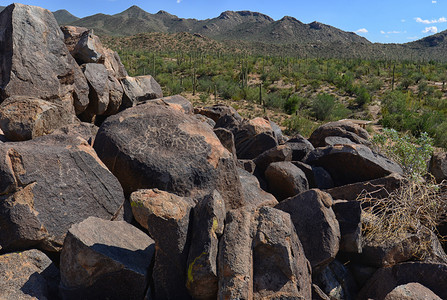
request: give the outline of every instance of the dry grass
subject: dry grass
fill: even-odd
[[[368,194],[364,194],[359,197],[364,209],[365,215],[369,216],[363,226],[365,242],[370,242],[376,244],[383,244],[388,241],[398,240],[410,234],[415,234],[420,236],[419,243],[415,248],[421,259],[430,249],[431,245],[429,236],[427,239],[427,229],[436,233],[438,225],[446,220],[447,206],[447,181],[437,185],[435,181],[431,179],[427,181],[417,180],[410,180],[402,185],[399,189],[389,194],[387,198],[378,199]]]

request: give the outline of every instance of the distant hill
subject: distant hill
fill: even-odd
[[[0,12],[4,10],[5,6],[0,6]]]
[[[81,19],[73,15],[66,10],[58,10],[54,12],[53,13],[53,14],[56,19],[58,23],[62,25],[71,23]]]
[[[336,28],[316,22],[305,24],[291,17],[285,17],[280,20],[276,21],[266,15],[260,13],[247,11],[227,11],[215,18],[205,20],[187,19],[179,18],[162,10],[155,14],[151,14],[136,6],[132,7],[118,14],[112,15],[98,14],[80,19],[70,23],[73,25],[85,27],[94,29],[95,33],[101,35],[123,36],[150,32],[173,33],[186,32],[198,34],[219,40],[231,40],[260,41],[277,44],[296,43],[317,43],[323,41],[329,43],[335,42],[348,43],[370,43],[368,40],[351,32],[346,32]]]

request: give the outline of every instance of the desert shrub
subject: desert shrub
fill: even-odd
[[[289,114],[293,114],[294,113],[302,107],[308,104],[308,99],[301,97],[295,94],[293,94],[285,101],[284,106],[284,111]]]
[[[329,119],[334,109],[336,104],[336,100],[334,96],[327,94],[320,94],[315,98],[314,98],[311,104],[311,109],[313,114],[315,118],[321,121],[324,121]]]
[[[319,125],[318,123],[314,122],[307,118],[298,114],[299,115],[294,115],[289,118],[290,119],[285,120],[283,125],[286,127],[285,133],[289,135],[293,135],[298,133],[304,136],[305,137],[309,137],[311,134]]]
[[[368,91],[365,87],[358,87],[356,91],[356,96],[357,94],[356,101],[357,105],[361,107],[370,102],[371,98],[371,96]]]

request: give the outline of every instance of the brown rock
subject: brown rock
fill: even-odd
[[[238,167],[238,172],[240,180],[242,186],[243,196],[247,207],[251,208],[254,210],[258,209],[264,206],[269,206],[273,207],[278,204],[278,202],[275,197],[271,194],[266,192],[261,188],[258,180],[255,176],[244,170]]]
[[[315,149],[311,143],[306,139],[300,135],[298,135],[293,138],[288,140],[286,143],[292,150],[292,161],[302,161],[307,155],[309,153]]]
[[[35,299],[57,299],[57,287],[59,280],[59,272],[53,263],[45,254],[38,250],[33,249],[28,251],[5,254],[0,256],[0,299],[30,300]]]
[[[60,127],[75,122],[75,116],[66,111],[61,105],[36,98],[24,96],[12,96],[0,104],[0,126],[4,133],[5,137],[11,141],[20,141],[29,140],[39,136],[49,134]]]
[[[231,131],[223,128],[216,128],[218,129],[214,129],[214,132],[219,139],[222,144],[229,152],[233,154],[233,157],[236,157],[236,150],[235,146],[234,137]]]
[[[332,261],[338,253],[340,240],[340,231],[338,222],[332,208],[332,199],[330,195],[317,189],[313,189],[281,202],[275,207],[290,214],[292,221],[295,226],[298,236],[302,244],[307,257],[312,265],[313,272],[317,272],[322,269]]]
[[[387,176],[393,173],[403,174],[401,167],[385,157],[371,151],[371,149],[363,145],[339,145],[323,148],[318,148],[310,153],[307,157],[305,162],[313,166],[318,166],[322,167],[329,172],[334,182],[335,186],[345,185],[358,182],[367,181]]]
[[[438,183],[442,182],[442,181],[447,179],[447,153],[443,151],[437,150],[439,151],[434,152],[429,163],[429,171],[435,178]]]
[[[216,190],[214,193],[206,197],[199,202],[193,210],[194,214],[193,221],[192,239],[189,251],[187,275],[187,281],[186,285],[191,295],[194,299],[216,299],[218,291],[217,260],[219,237],[223,235],[225,215],[225,204],[220,194]]]
[[[1,11],[0,24],[2,31],[2,51],[0,55],[2,63],[0,81],[1,92],[0,101],[12,96],[31,96],[59,104],[64,107],[66,111],[74,111],[73,103],[78,114],[88,106],[88,85],[79,67],[69,53],[58,25],[53,15],[50,11],[38,7],[19,4],[13,4]]]
[[[139,102],[152,99],[162,98],[163,94],[160,86],[151,75],[147,75],[143,76],[134,77],[126,76],[120,80],[123,87],[124,94],[122,104],[123,108],[133,107]]]
[[[79,36],[79,40],[71,53],[78,63],[78,64],[93,63],[99,63],[104,62],[104,55],[103,57],[104,50],[102,45],[98,37],[92,33],[93,32],[89,30],[84,32]]]
[[[108,106],[106,111],[105,111],[103,115],[108,116],[118,113],[122,103],[123,93],[124,93],[123,88],[120,82],[114,76],[110,75],[110,71],[108,71],[109,73],[108,78],[109,100]]]
[[[268,183],[269,191],[280,201],[281,201],[289,197],[292,197],[305,191],[309,189],[309,185],[306,177],[303,171],[290,162],[277,162],[270,164],[265,173],[265,177]]]
[[[60,28],[64,35],[64,41],[70,53],[73,53],[74,50],[81,37],[84,33],[88,31],[88,29],[84,27],[71,26],[67,25],[65,26],[61,26]]]
[[[408,283],[418,283],[426,287],[442,299],[447,299],[447,289],[445,288],[447,284],[447,265],[445,264],[428,263],[420,262],[410,262],[406,263],[402,263],[391,267],[379,269],[374,275],[360,291],[357,299],[383,299],[398,286],[407,284]]]
[[[356,144],[370,145],[369,141],[370,137],[367,131],[359,126],[351,122],[347,121],[338,121],[324,124],[315,130],[310,136],[309,141],[315,147],[323,147],[327,146],[325,139],[328,137],[338,137],[345,138],[350,140]]]
[[[59,128],[52,133],[52,134],[57,135],[71,135],[79,137],[85,140],[91,145],[92,145],[95,137],[99,128],[93,124],[89,123],[82,122],[80,123],[70,124]]]
[[[122,218],[122,208],[124,201],[123,191],[118,181],[101,162],[92,148],[84,140],[74,136],[47,135],[33,140],[17,143],[6,143],[0,144],[0,215],[0,222],[2,229],[0,233],[0,246],[5,251],[35,247],[49,251],[60,251],[65,235],[72,224],[79,222],[90,216],[94,216],[109,220]]]
[[[263,174],[271,163],[277,162],[290,161],[292,160],[292,148],[287,144],[285,145],[279,145],[262,153],[253,160],[255,163],[258,171]]]
[[[108,107],[109,103],[110,96],[109,87],[109,74],[104,65],[95,63],[87,63],[82,66],[82,68],[85,76],[89,84],[90,89],[89,98],[90,102],[86,112],[93,115],[101,115],[105,113]]]
[[[227,115],[232,116],[236,119],[241,121],[243,119],[242,118],[239,114],[233,107],[221,104],[217,104],[211,107],[198,107],[194,108],[194,113],[197,114],[203,115],[211,119],[215,122],[222,117]]]
[[[314,281],[330,299],[344,300],[347,299],[356,299],[358,291],[357,285],[352,275],[349,271],[340,261],[334,260],[325,268],[317,274],[313,274]]]
[[[61,273],[61,293],[64,299],[143,299],[149,279],[149,269],[155,250],[154,241],[142,231],[124,221],[108,221],[93,217],[90,217],[80,223],[72,225],[65,239],[60,261]]]
[[[253,299],[311,299],[311,289],[312,285],[310,264],[306,258],[301,244],[296,233],[291,220],[290,215],[274,208],[264,207],[259,210],[256,217],[257,227],[253,243],[253,263],[254,267],[253,274],[254,295]]]
[[[194,110],[193,106],[190,101],[187,100],[187,99],[180,95],[175,95],[173,96],[165,97],[155,100],[161,100],[165,103],[172,108],[182,112],[186,114],[190,114],[191,116],[194,112]]]
[[[253,258],[252,247],[252,225],[254,221],[253,213],[246,209],[242,208],[235,210],[229,211],[226,216],[224,233],[219,243],[218,264],[218,274],[219,280],[218,299],[253,299],[253,266],[252,262]]]
[[[332,208],[336,216],[337,220],[339,224],[341,236],[340,247],[340,251],[351,253],[362,253],[362,219],[361,221],[362,210],[361,203],[356,201],[336,200],[333,205]]]
[[[202,197],[217,189],[224,198],[227,209],[239,207],[243,204],[240,182],[237,173],[234,158],[222,145],[211,129],[190,115],[186,115],[168,107],[164,104],[149,103],[125,110],[117,115],[109,117],[102,125],[95,140],[94,147],[99,156],[120,181],[127,195],[139,189],[150,188],[157,188],[183,196]]]
[[[153,275],[153,295],[154,299],[190,299],[186,286],[187,280],[187,266],[188,252],[191,238],[188,233],[191,210],[194,204],[191,199],[182,197],[166,192],[155,189],[153,190],[140,190],[131,194],[130,199],[133,213],[136,220],[140,225],[147,229],[150,235],[155,241],[156,248]]]
[[[384,300],[441,300],[441,298],[439,297],[430,290],[422,285],[418,283],[409,283],[407,284],[401,285],[392,290],[385,298]]]

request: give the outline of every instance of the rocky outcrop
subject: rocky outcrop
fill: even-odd
[[[200,122],[192,116],[186,115],[163,104],[149,103],[128,109],[114,116],[109,117],[101,126],[95,140],[94,147],[100,158],[116,176],[122,185],[127,195],[139,189],[156,188],[183,196],[201,197],[217,189],[224,199],[227,209],[241,207],[243,203],[240,183],[237,174],[234,158],[222,145],[211,129]]]
[[[0,144],[0,196],[2,200],[0,204],[0,223],[2,227],[0,234],[0,245],[2,249],[8,251],[33,247],[49,251],[57,251],[61,249],[66,232],[72,224],[79,222],[90,216],[94,216],[110,220],[122,218],[122,213],[121,209],[124,201],[123,191],[118,181],[101,162],[91,147],[85,140],[72,136],[49,135],[25,142]]]
[[[127,108],[135,106],[139,102],[152,99],[162,98],[163,94],[160,86],[151,75],[142,76],[134,77],[127,76],[120,80],[122,85],[124,93],[122,103],[122,108]]]
[[[271,164],[270,164],[265,173],[266,180],[268,184],[270,192],[280,201],[304,192],[309,189],[309,185],[306,177],[303,171],[290,162],[276,162]]]
[[[45,254],[38,250],[28,250],[28,251],[5,254],[0,256],[0,299],[18,299],[22,300],[43,299],[57,299],[57,288],[59,281],[59,271],[49,258]]]
[[[396,163],[381,155],[374,153],[371,149],[366,146],[357,144],[359,145],[339,145],[322,148],[318,148],[310,153],[304,161],[313,166],[318,166],[322,167],[329,172],[334,182],[335,186],[345,185],[358,182],[367,181],[387,176],[393,173],[403,174],[401,167]]]
[[[319,273],[314,275],[314,280],[321,289],[331,299],[337,299],[341,300],[348,299],[355,299],[358,292],[358,288],[356,283],[352,275],[349,271],[340,261],[334,260],[325,268]]]
[[[61,277],[61,285],[60,289],[63,299],[140,299],[144,297],[149,280],[149,269],[155,250],[155,242],[143,232],[124,221],[109,221],[91,217],[79,223],[73,225],[69,230],[65,239],[60,261]]]
[[[345,142],[329,142],[325,139],[329,137],[334,137],[343,138],[349,141],[354,144],[370,145],[369,141],[370,137],[367,131],[359,126],[351,122],[347,121],[339,121],[327,123],[319,127],[313,132],[309,138],[309,142],[315,147],[323,147],[327,146],[331,144],[345,144]]]
[[[46,135],[63,126],[75,122],[75,116],[66,111],[60,104],[50,102],[36,98],[24,96],[12,96],[0,104],[0,127],[3,131],[6,138],[11,141],[20,141],[29,140],[39,136]]]
[[[387,294],[384,300],[423,300],[427,299],[436,300],[441,300],[441,298],[439,297],[430,290],[422,285],[418,283],[406,283],[408,284],[401,285],[392,290],[389,294]]]
[[[436,181],[436,182],[441,183],[442,181],[447,179],[447,153],[443,151],[439,150],[435,152],[434,152],[429,163],[429,171],[434,177]]]
[[[30,96],[59,104],[68,112],[80,113],[88,106],[88,85],[79,67],[66,48],[62,34],[54,17],[50,11],[37,7],[18,4],[12,4],[1,12],[0,21],[2,48],[0,55],[2,63],[0,70],[1,100],[14,96]]]
[[[194,108],[194,113],[197,114],[203,115],[211,119],[215,122],[217,122],[220,118],[228,115],[233,117],[237,120],[241,122],[242,118],[239,114],[233,107],[225,105],[219,104],[217,104],[211,107],[198,107]]]
[[[272,194],[268,193],[261,189],[260,184],[258,180],[255,176],[244,170],[238,167],[238,172],[239,176],[242,186],[243,195],[245,202],[246,206],[254,209],[254,210],[258,209],[262,207],[269,206],[274,207],[278,202],[276,198]]]

